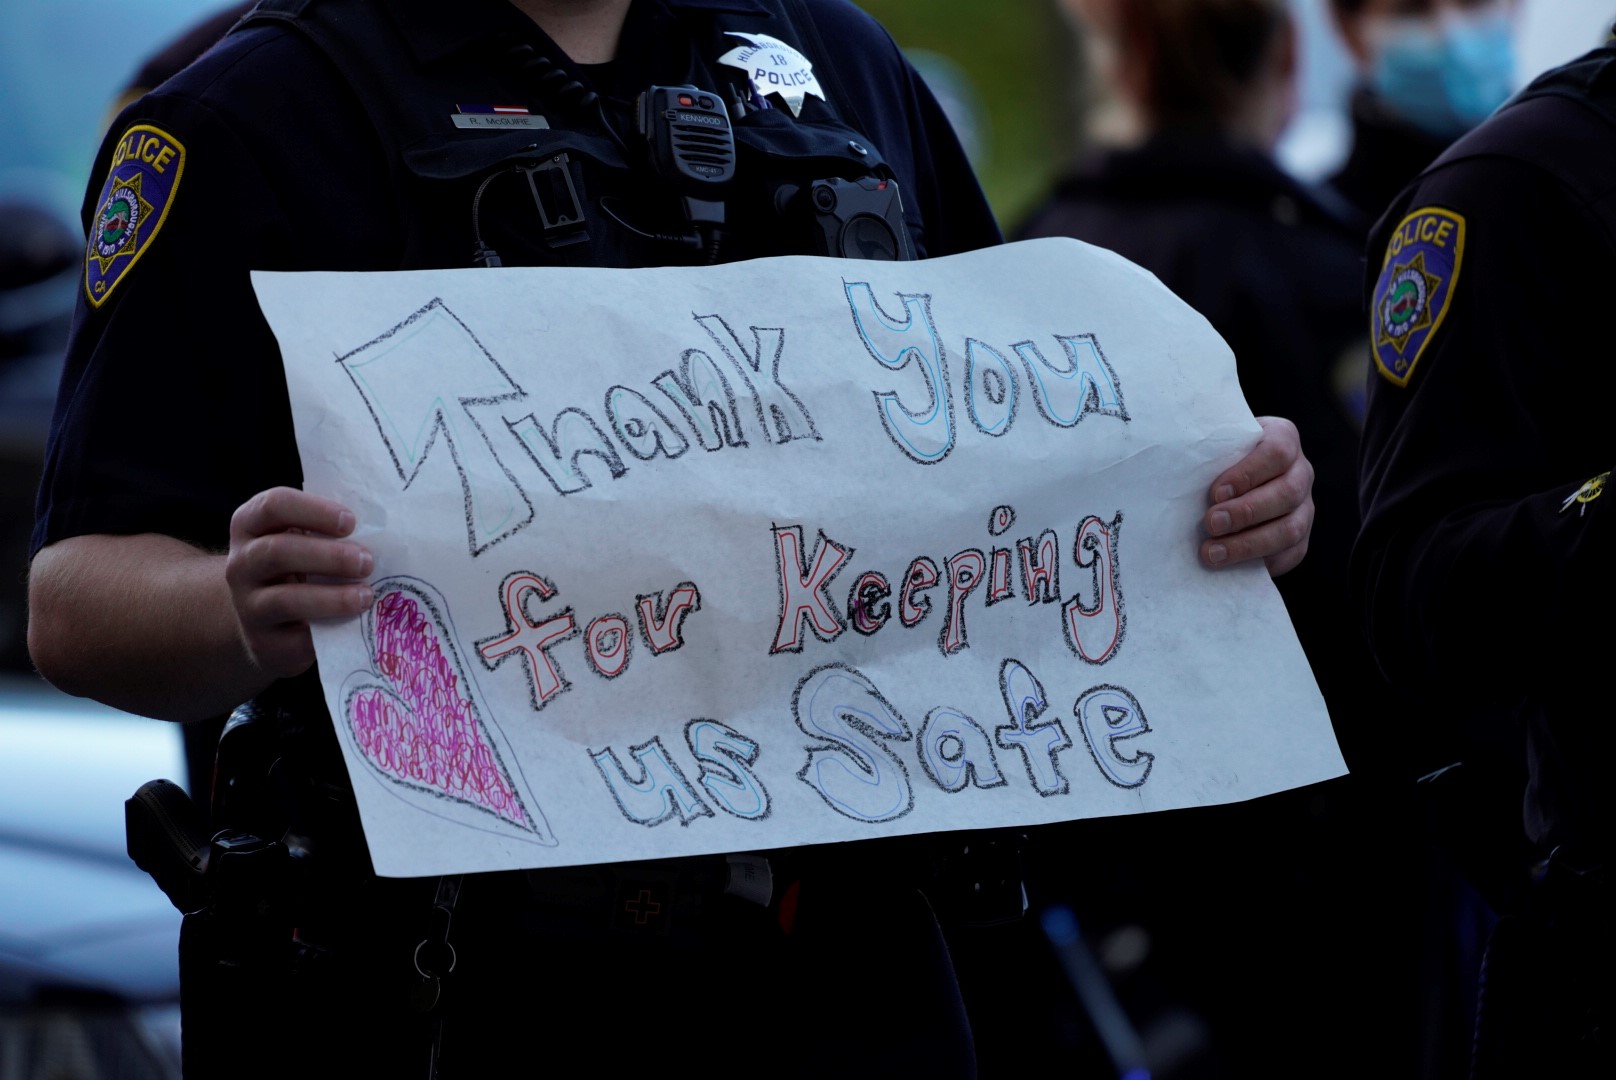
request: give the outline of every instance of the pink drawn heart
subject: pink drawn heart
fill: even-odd
[[[378,598],[370,615],[371,679],[379,675],[386,685],[368,682],[347,695],[347,722],[360,752],[372,766],[395,781],[476,806],[528,830],[535,828],[496,752],[484,734],[476,706],[466,691],[466,682],[442,616],[426,596],[395,580],[391,589],[378,588]]]

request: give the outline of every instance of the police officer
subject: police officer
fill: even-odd
[[[609,1070],[627,1054],[810,1074],[914,1069],[936,1075],[970,1074],[974,1057],[937,924],[901,863],[875,844],[771,856],[769,890],[734,890],[723,861],[684,860],[646,870],[672,881],[674,921],[653,935],[621,936],[611,924],[614,871],[479,875],[462,880],[382,880],[372,874],[330,720],[320,703],[308,623],[357,616],[371,601],[372,555],[353,539],[355,511],[304,492],[274,338],[257,312],[247,271],[519,265],[663,265],[818,251],[827,230],[803,195],[817,179],[885,178],[878,255],[934,257],[999,242],[997,226],[938,105],[882,29],[843,0],[266,0],[219,47],[123,113],[102,149],[87,199],[85,276],[39,502],[30,587],[32,657],[56,685],[140,713],[181,721],[220,715],[251,699],[273,733],[262,753],[278,808],[258,828],[284,837],[298,872],[246,885],[185,922],[199,964],[187,989],[187,1067],[197,1073],[328,1071],[485,1073],[577,1052]],[[1278,574],[1302,559],[1312,518],[1311,471],[1289,422],[1268,419],[1261,442],[1213,484],[1200,556],[1212,568],[1261,557]],[[637,122],[639,96],[653,87],[682,87],[725,108],[736,140],[732,177],[691,176]],[[761,34],[778,40],[788,69],[815,74],[780,86],[724,59]]]
[[[1487,951],[1473,1071],[1476,1076],[1605,1075],[1611,1067],[1612,965],[1609,881],[1612,729],[1599,674],[1609,663],[1616,504],[1606,491],[1613,454],[1609,410],[1616,379],[1603,354],[1608,303],[1616,287],[1616,46],[1606,45],[1542,77],[1445,153],[1398,197],[1372,233],[1370,295],[1374,366],[1362,462],[1363,529],[1353,558],[1353,583],[1379,664],[1396,682],[1426,694],[1433,723],[1458,712],[1466,723],[1455,735],[1466,755],[1508,754],[1521,780],[1491,792],[1490,810],[1514,815],[1510,828],[1488,832],[1474,815],[1466,823],[1497,864],[1483,871],[1511,885]],[[1516,858],[1516,837],[1531,842],[1528,855]]]

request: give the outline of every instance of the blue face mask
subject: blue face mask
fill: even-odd
[[[1511,12],[1500,6],[1477,12],[1453,13],[1441,18],[1389,18],[1378,30],[1379,45],[1370,74],[1370,85],[1400,116],[1436,137],[1454,138],[1483,121],[1512,93],[1515,61]]]

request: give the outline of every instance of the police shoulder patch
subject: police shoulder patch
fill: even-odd
[[[99,307],[148,248],[166,218],[178,188],[185,161],[185,149],[177,139],[153,125],[137,124],[126,130],[114,149],[111,164],[90,228],[86,256],[85,289],[91,306]]]
[[[1463,216],[1447,209],[1425,206],[1405,216],[1388,241],[1382,268],[1372,294],[1371,335],[1375,363],[1382,376],[1400,387],[1408,385],[1418,361],[1440,327],[1449,308],[1460,271],[1464,247],[1466,224]]]

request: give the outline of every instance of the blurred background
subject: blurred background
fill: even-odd
[[[6,113],[0,147],[0,581],[0,1079],[170,1076],[173,1066],[176,915],[158,890],[122,856],[122,802],[142,781],[162,775],[185,781],[178,729],[63,698],[34,677],[25,649],[25,562],[33,499],[68,324],[81,275],[83,234],[78,215],[91,160],[118,99],[150,56],[223,6],[215,0],[8,0],[0,6],[0,98]],[[1100,96],[1079,29],[1054,0],[863,0],[919,67],[951,114],[1007,236],[1014,234],[1087,147],[1082,120]],[[1206,985],[1175,978],[1159,959],[1147,989],[1123,992],[1169,929],[1109,907],[1119,894],[1098,889],[1091,907],[1067,895],[1078,921],[1048,935],[1032,920],[1019,935],[966,944],[963,966],[991,974],[996,963],[1050,996],[1033,1017],[1008,1003],[979,1002],[987,1074],[1037,1064],[1012,1044],[1069,1050],[1098,1076],[1125,1072],[1105,1034],[1106,996],[1119,1007],[1124,1036],[1150,1042],[1155,1076],[1259,1075],[1263,1070],[1219,1059]],[[1320,182],[1340,168],[1351,147],[1354,65],[1323,0],[1288,0],[1298,33],[1294,112],[1273,149],[1274,160],[1301,184]],[[1520,0],[1514,25],[1514,85],[1599,43],[1616,8],[1612,0]],[[1456,1075],[1465,1034],[1463,1016],[1414,1021],[1429,1032],[1416,1057],[1420,1076]],[[1458,904],[1442,909],[1455,918],[1485,918]],[[1475,958],[1448,955],[1456,970]],[[1322,1063],[1300,1075],[1331,1075]]]

